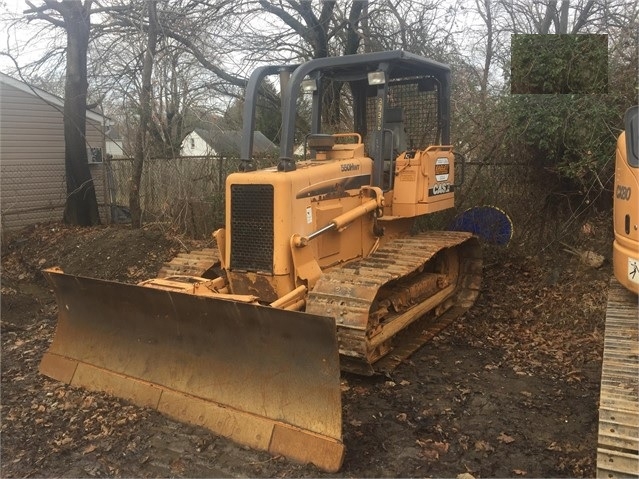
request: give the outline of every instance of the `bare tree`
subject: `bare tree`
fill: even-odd
[[[282,4],[278,5],[267,0],[260,0],[259,4],[265,11],[278,17],[290,28],[303,38],[310,44],[312,51],[312,58],[328,57],[328,22],[331,20],[332,12],[335,6],[336,1],[326,1],[321,4],[321,11],[318,17],[313,11],[311,2],[302,2],[290,5],[290,10],[285,9]]]
[[[44,0],[43,4],[36,6],[28,1],[29,9],[25,12],[33,19],[40,19],[65,30],[67,42],[66,55],[66,73],[64,107],[65,165],[67,196],[64,213],[65,223],[87,226],[99,224],[100,220],[95,189],[87,161],[86,138],[86,120],[88,83],[87,76],[87,55],[91,25],[90,19],[92,0],[71,0],[63,2]]]
[[[452,43],[454,18],[459,8],[458,0],[444,3],[436,0],[355,0],[340,2],[330,1],[318,2],[283,0],[275,2],[268,0],[246,0],[238,4],[235,18],[242,24],[242,37],[228,38],[228,45],[237,45],[238,38],[242,41],[243,55],[250,61],[264,59],[297,61],[317,58],[383,50],[400,49],[433,57],[435,53],[443,51],[445,43]]]
[[[133,228],[141,228],[142,214],[140,202],[140,186],[145,157],[148,151],[147,144],[149,127],[152,110],[151,102],[152,96],[151,82],[157,45],[158,35],[157,6],[155,0],[147,0],[148,24],[146,48],[144,55],[142,74],[142,85],[139,104],[139,119],[134,156],[132,177],[130,182],[129,197],[129,204]]]
[[[560,0],[499,0],[500,4],[508,14],[509,22],[509,29],[516,34],[528,33],[549,34],[605,33],[613,26],[620,26],[623,22],[627,22],[627,16],[636,10],[636,0]]]

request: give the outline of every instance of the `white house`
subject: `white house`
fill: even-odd
[[[209,131],[201,129],[195,129],[186,136],[181,145],[181,156],[225,156],[238,157],[240,153],[242,142],[242,132],[234,130],[225,130]],[[261,155],[276,154],[278,149],[276,145],[267,138],[264,134],[259,131],[255,131],[253,139],[253,152],[257,155]]]
[[[124,150],[122,135],[121,134],[118,125],[110,126],[105,133],[105,138],[106,154],[115,159],[119,159],[130,158],[132,154],[130,154]]]
[[[190,132],[184,139],[181,145],[181,156],[217,156],[217,152],[215,150],[207,141],[203,136],[208,136],[204,130],[197,129]]]

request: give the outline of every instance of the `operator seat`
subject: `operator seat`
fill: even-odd
[[[407,149],[407,135],[404,126],[404,112],[402,108],[386,108],[386,120],[384,126],[386,144],[384,150],[384,160],[394,160],[403,152]],[[390,135],[387,130],[392,131],[392,144]]]

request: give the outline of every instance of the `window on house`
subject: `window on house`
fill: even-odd
[[[195,142],[194,138],[190,138],[190,146],[193,150],[195,147]]]
[[[87,150],[87,154],[88,162],[91,163],[102,163],[103,161],[102,147],[88,147]]]

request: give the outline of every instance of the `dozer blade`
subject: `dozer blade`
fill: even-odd
[[[335,472],[341,467],[343,455],[339,360],[335,323],[332,318],[236,302],[64,274],[58,269],[43,272],[55,291],[59,314],[55,337],[40,365],[41,373],[58,380],[91,390],[102,391],[157,410],[181,421],[203,426],[236,442],[305,463],[310,462],[329,472]]]

